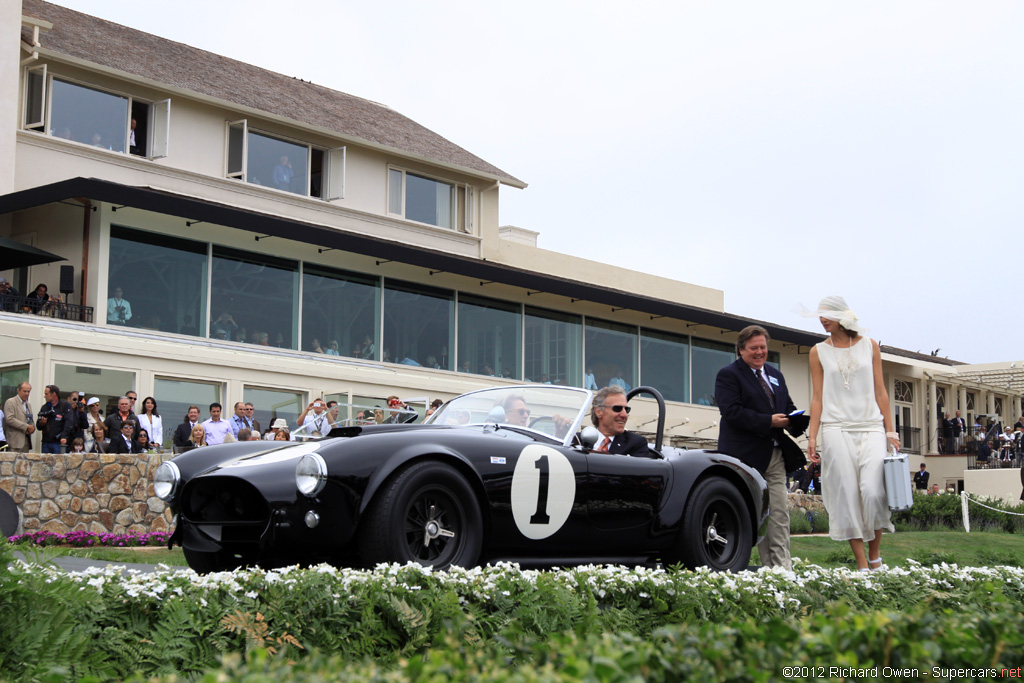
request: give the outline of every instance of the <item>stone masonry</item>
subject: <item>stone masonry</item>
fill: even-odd
[[[10,494],[22,513],[18,533],[45,531],[64,534],[74,530],[102,533],[148,532],[169,531],[172,514],[165,503],[154,495],[151,482],[156,469],[169,454],[65,454],[13,453],[0,451],[0,488]]]

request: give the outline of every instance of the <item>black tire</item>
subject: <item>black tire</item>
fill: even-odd
[[[243,560],[226,551],[196,551],[183,547],[183,553],[189,567],[200,574],[234,570],[246,564]]]
[[[691,569],[701,566],[706,566],[715,571],[736,572],[748,568],[753,542],[751,518],[742,495],[731,482],[716,476],[701,481],[694,489],[687,504],[679,541],[678,553],[684,565]]]
[[[473,491],[462,475],[451,467],[436,461],[421,461],[404,468],[391,477],[380,489],[365,516],[359,532],[359,545],[363,561],[371,567],[381,562],[415,563],[440,569],[452,566],[472,567],[477,564],[482,544],[482,525],[479,507]]]

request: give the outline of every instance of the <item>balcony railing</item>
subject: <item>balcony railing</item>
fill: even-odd
[[[0,311],[33,315],[44,317],[88,323],[93,323],[94,311],[93,307],[74,304],[67,304],[55,298],[44,301],[31,297],[4,295],[0,295]]]

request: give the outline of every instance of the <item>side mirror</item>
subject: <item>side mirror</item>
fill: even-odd
[[[506,414],[504,409],[501,405],[496,405],[488,412],[488,422],[491,422],[499,424],[505,422]]]
[[[595,446],[600,438],[600,433],[595,426],[586,426],[579,434],[579,438],[582,445],[586,448],[592,450]]]

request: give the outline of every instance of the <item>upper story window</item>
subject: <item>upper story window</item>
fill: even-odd
[[[345,166],[346,148],[324,149],[305,143],[290,140],[250,129],[246,119],[227,123],[227,159],[226,176],[247,182],[301,195],[330,200],[344,198]]]
[[[26,70],[24,128],[43,132],[48,135],[112,151],[150,158],[167,157],[169,138],[170,99],[152,103],[47,74],[46,64]]]
[[[388,177],[388,213],[413,221],[464,232],[472,232],[473,225],[472,216],[472,187],[461,184],[442,181],[396,168],[389,168]]]

